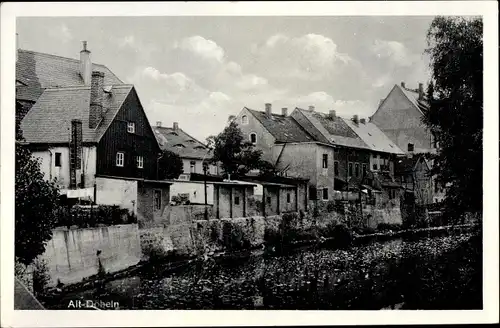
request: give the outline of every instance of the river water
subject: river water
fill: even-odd
[[[300,249],[288,254],[271,256],[259,255],[229,260],[215,260],[211,259],[190,264],[173,273],[162,273],[161,270],[144,272],[132,277],[111,281],[97,288],[72,293],[45,305],[50,309],[67,309],[71,301],[111,301],[119,305],[119,309],[323,309],[379,309],[404,302],[404,286],[412,282],[406,279],[408,267],[404,261],[409,255],[416,258],[411,260],[412,265],[421,260],[423,266],[427,260],[454,248],[470,238],[470,234],[455,236],[445,236],[412,240],[397,239],[385,242],[379,242],[353,247],[345,250],[319,249],[314,248]]]

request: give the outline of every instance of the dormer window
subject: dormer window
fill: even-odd
[[[195,146],[194,149],[200,150],[204,150],[205,148],[202,146]]]
[[[133,122],[128,122],[127,127],[127,132],[130,133],[135,133],[135,123]]]
[[[179,135],[175,132],[170,132],[169,134],[172,135],[177,136]]]
[[[244,114],[241,118],[241,121],[242,125],[247,125],[248,123],[248,117],[245,115]]]
[[[195,143],[195,141],[190,139],[188,140],[186,140],[186,142],[191,143]]]
[[[179,148],[184,148],[186,147],[182,144],[177,144],[175,145],[174,146],[174,147]]]

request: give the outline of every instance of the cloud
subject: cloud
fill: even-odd
[[[133,35],[129,35],[117,38],[114,43],[122,50],[128,50],[133,52],[138,55],[141,61],[147,61],[152,57],[153,53],[159,50],[154,44],[146,43],[137,38]]]
[[[71,31],[66,24],[63,23],[52,28],[49,28],[48,32],[51,37],[55,38],[64,43],[66,43],[72,40],[73,39],[73,35]]]
[[[371,47],[371,51],[379,58],[392,60],[391,61],[395,64],[399,66],[406,67],[412,66],[419,58],[419,56],[410,52],[408,48],[402,43],[395,41],[389,41],[376,39]]]
[[[292,103],[297,104],[294,106],[306,109],[310,106],[314,106],[316,111],[327,113],[330,110],[336,110],[337,115],[348,117],[355,114],[360,115],[361,117],[370,115],[373,111],[373,106],[362,100],[346,100],[336,99],[325,91],[317,91],[305,95],[301,95],[291,99]]]
[[[331,39],[322,35],[310,33],[299,37],[289,37],[283,34],[277,34],[270,37],[261,45],[253,45],[252,50],[254,54],[256,65],[269,69],[269,74],[288,78],[309,79],[321,79],[328,75],[334,70],[340,66],[344,66],[351,63],[352,59],[347,53],[343,53],[339,51],[336,43]]]
[[[190,36],[192,37],[185,38],[178,42],[174,42],[174,49],[179,49],[191,52],[205,58],[212,60],[212,59],[221,62],[224,60],[224,50],[219,46],[214,41],[206,39],[201,36]]]

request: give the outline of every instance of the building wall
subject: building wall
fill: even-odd
[[[250,141],[250,133],[256,133],[257,141],[256,139],[255,149],[259,149],[263,152],[262,159],[266,160],[274,164],[276,158],[273,152],[273,146],[275,142],[275,139],[251,113],[246,109],[244,109],[236,116],[235,121],[242,132],[245,141]],[[248,124],[244,125],[242,123],[242,118],[245,114],[248,118]]]
[[[281,169],[288,167],[286,174],[290,177],[298,177],[310,179],[309,182],[312,185],[316,185],[318,181],[317,160],[317,156],[318,149],[317,144],[307,144],[297,144],[275,145],[273,148],[273,157],[277,158],[281,155],[280,160],[278,164],[278,168]]]
[[[187,174],[190,173],[194,173],[203,174],[203,163],[202,159],[198,159],[182,158],[183,166],[183,172]],[[218,166],[214,165],[209,165],[209,170],[208,168],[207,174],[215,175],[219,174]],[[194,171],[191,170],[191,162],[195,162]]]
[[[139,185],[137,195],[137,214],[138,220],[141,225],[147,225],[154,222],[161,221],[163,215],[166,209],[169,205],[170,198],[170,194],[169,185],[165,184],[155,183],[140,182]],[[161,205],[158,210],[154,205],[154,190],[161,190]]]
[[[281,188],[280,191],[280,211],[281,213],[290,212],[296,212],[297,210],[297,201],[296,197],[297,193],[295,188]],[[287,195],[290,195],[290,202],[287,202]]]
[[[68,189],[70,184],[70,165],[69,147],[52,147],[42,150],[32,150],[32,156],[41,160],[40,170],[44,173],[44,179],[51,181],[57,178],[57,184],[61,190]],[[94,187],[96,170],[96,146],[82,146],[82,169],[76,171],[77,184],[81,183],[81,175],[84,174],[84,188]],[[61,166],[56,168],[55,163],[56,153],[61,153]]]
[[[50,285],[56,285],[58,280],[64,284],[75,283],[98,273],[99,265],[99,257],[104,270],[108,273],[119,271],[138,263],[141,257],[141,250],[137,224],[117,225],[105,227],[78,229],[54,229],[52,238],[46,245],[44,254],[40,257],[47,262],[50,279]],[[98,257],[97,250],[102,251]]]
[[[158,154],[161,152],[151,127],[143,110],[138,97],[133,89],[125,100],[112,123],[102,138],[98,145],[97,152],[97,173],[103,175],[152,179],[156,179],[157,170],[156,170]],[[124,152],[124,167],[116,166],[116,156],[117,152]],[[131,133],[127,132],[127,122],[135,122],[135,133]],[[136,164],[136,156],[142,156],[144,161],[143,168],[138,168]]]
[[[359,174],[358,178],[362,178],[363,168],[363,164],[367,164],[367,170],[371,169],[370,168],[370,152],[365,150],[361,150],[350,148],[346,148],[340,147],[336,148],[335,155],[335,161],[338,161],[339,168],[339,172],[338,177],[344,181],[348,178],[348,163],[352,163],[353,171],[353,175],[355,178],[355,164],[358,163],[359,165]]]
[[[278,188],[272,187],[265,187],[265,193],[264,197],[265,207],[265,214],[266,216],[279,214],[278,213],[278,199],[279,195],[278,192]]]
[[[421,122],[421,113],[397,86],[389,94],[387,98],[371,119],[384,133],[404,151],[407,151],[407,147],[408,143],[413,143],[416,151],[424,151],[432,149],[431,144],[431,134]]]
[[[205,203],[204,190],[204,182],[185,181],[176,181],[171,185],[170,190],[170,198],[179,194],[189,194],[189,199],[191,203],[203,204]],[[214,204],[214,189],[213,184],[207,182],[207,204],[212,205]]]
[[[96,177],[96,203],[104,205],[116,205],[128,209],[134,213],[137,213],[138,207],[138,182],[133,180],[117,179]]]
[[[249,210],[249,199],[254,196],[253,187],[249,186],[241,186],[215,185],[214,200],[214,206],[213,213],[215,217],[224,218],[232,218],[248,216]],[[237,196],[239,199],[239,204],[234,204]]]

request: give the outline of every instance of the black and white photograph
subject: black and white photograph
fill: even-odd
[[[339,2],[339,15],[334,2],[314,3],[316,14],[286,13],[286,3],[273,3],[284,12],[244,11],[255,7],[249,2],[198,3],[200,10],[177,14],[167,8],[196,8],[196,3],[157,3],[159,9],[133,13],[141,4],[114,3],[130,10],[125,14],[109,9],[95,14],[103,4],[69,4],[61,7],[62,13],[34,12],[35,4],[18,4],[8,32],[2,24],[2,39],[9,34],[9,51],[2,40],[2,72],[8,66],[9,76],[2,74],[2,238],[9,234],[9,243],[2,242],[2,268],[2,282],[9,276],[9,286],[2,284],[2,304],[8,295],[11,315],[19,310],[37,310],[34,315],[76,313],[70,324],[81,325],[88,315],[81,310],[110,312],[118,319],[132,310],[245,310],[244,317],[259,313],[282,316],[278,310],[317,311],[331,315],[329,324],[335,324],[335,310],[355,316],[358,310],[389,315],[411,313],[424,321],[428,310],[456,311],[464,317],[487,312],[480,322],[498,322],[498,166],[485,168],[498,162],[498,38],[486,40],[486,13],[493,10],[488,26],[498,26],[498,9],[488,1],[474,1],[481,10],[460,11],[454,2],[442,2],[442,12],[412,13],[415,3],[390,15],[391,2],[380,3],[376,14],[344,10],[348,4]],[[14,10],[14,3],[3,4],[2,9]],[[195,312],[202,325],[204,312]]]

